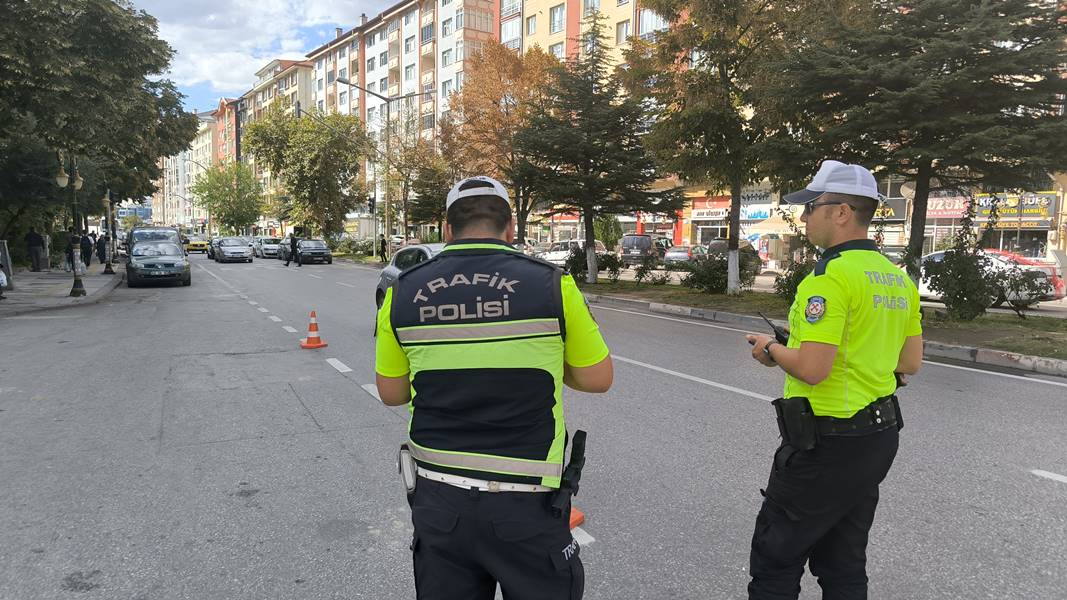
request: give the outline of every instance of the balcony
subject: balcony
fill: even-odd
[[[504,42],[503,45],[509,49],[515,51],[519,51],[521,48],[521,39],[513,39]]]
[[[434,10],[426,10],[422,15],[420,21],[420,25],[423,26],[430,25],[434,23]]]
[[[394,56],[388,60],[388,67],[389,71],[399,70],[400,66],[400,56]]]
[[[500,19],[503,20],[511,16],[519,13],[521,9],[521,2],[513,1],[503,5],[500,10]]]
[[[400,42],[400,29],[391,29],[388,35],[388,41],[390,45]]]
[[[420,79],[420,84],[424,85],[433,85],[435,81],[434,76],[434,70],[430,70],[423,73]]]
[[[397,97],[400,93],[400,84],[394,84],[389,86],[388,91],[388,97]]]
[[[435,57],[436,49],[435,51],[436,45],[432,40],[422,44],[420,53],[423,58],[433,61]]]
[[[423,98],[430,98],[431,102],[422,102],[420,109],[420,115],[433,114],[435,105],[432,101],[432,95],[428,95]]]

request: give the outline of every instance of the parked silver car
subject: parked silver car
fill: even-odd
[[[668,249],[665,254],[663,259],[665,264],[669,267],[675,265],[693,263],[706,259],[708,255],[705,247],[697,245],[693,246],[674,246]]]
[[[257,237],[254,242],[253,251],[254,256],[259,258],[278,257],[280,238],[272,237]]]
[[[152,240],[136,242],[132,247],[129,261],[126,266],[128,287],[138,287],[149,282],[180,282],[184,286],[191,286],[191,269],[184,250],[178,243],[170,240]]]
[[[219,240],[214,252],[214,259],[218,262],[229,262],[234,261],[253,263],[252,249],[244,238],[236,237],[226,237]]]
[[[401,249],[394,254],[389,264],[382,270],[375,294],[375,302],[377,307],[381,307],[384,300],[386,291],[404,270],[431,259],[441,252],[446,244],[440,243],[433,243],[429,244],[419,244],[407,246]]]

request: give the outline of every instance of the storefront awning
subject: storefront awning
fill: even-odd
[[[742,227],[742,231],[746,236],[755,234],[764,235],[772,234],[783,235],[791,235],[794,233],[792,229],[779,212],[773,212],[770,217],[755,224]],[[794,223],[801,233],[805,232],[804,224],[798,219],[794,219]]]

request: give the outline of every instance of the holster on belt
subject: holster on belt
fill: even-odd
[[[571,458],[562,473],[560,487],[552,496],[551,504],[554,516],[559,517],[568,506],[571,496],[577,495],[580,485],[580,481],[585,462],[585,454],[586,432],[582,430],[576,430],[572,439]]]
[[[783,441],[798,450],[810,450],[815,448],[818,438],[816,422],[809,400],[805,397],[778,398],[772,402],[776,412],[779,430]]]

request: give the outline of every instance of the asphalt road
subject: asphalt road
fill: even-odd
[[[373,382],[373,269],[343,263],[285,268],[275,259],[222,266],[194,255],[193,286],[118,290],[101,305],[0,319],[0,599],[413,598],[409,515],[393,461],[407,424],[405,410],[382,407],[363,386]],[[596,397],[567,391],[567,425],[589,431],[588,464],[577,504],[587,515],[580,538],[589,600],[744,598],[749,541],[778,435],[768,399],[781,390],[781,374],[754,364],[740,330],[596,306],[595,313],[617,360],[613,391]],[[885,485],[869,551],[872,599],[1062,598],[1067,585],[1067,485],[1067,381],[928,364],[903,393],[905,421],[900,453]],[[327,349],[300,350],[309,310],[316,310]],[[816,581],[806,576],[802,598],[819,598]]]

